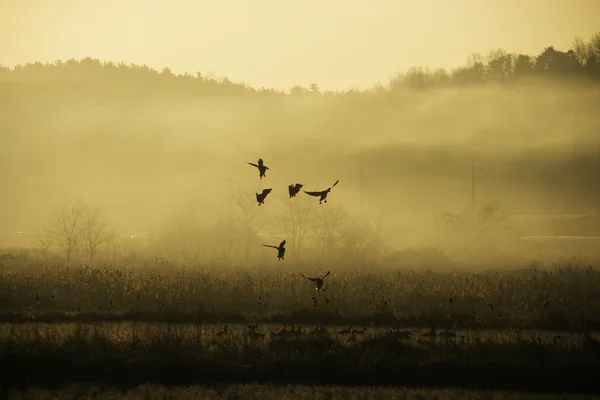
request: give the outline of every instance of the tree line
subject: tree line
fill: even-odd
[[[114,265],[122,263],[133,263],[148,257],[157,257],[178,263],[193,264],[225,265],[240,263],[248,264],[261,260],[275,260],[273,254],[261,245],[270,241],[269,237],[285,237],[288,243],[288,258],[295,261],[305,257],[323,260],[338,257],[356,260],[379,259],[388,249],[378,223],[356,221],[342,206],[319,207],[307,199],[292,202],[276,210],[273,218],[264,214],[264,208],[259,208],[239,189],[237,195],[229,200],[226,206],[230,206],[229,214],[210,221],[205,217],[204,205],[197,201],[188,201],[170,213],[168,219],[149,237],[137,244],[126,235],[117,231],[102,209],[81,198],[66,198],[56,207],[42,226],[35,230],[35,252],[41,260],[53,260],[69,264],[86,263],[93,264],[109,262]],[[271,227],[271,232],[267,234],[267,227]]]
[[[391,92],[407,88],[422,89],[445,85],[463,85],[482,84],[488,82],[509,82],[528,77],[584,79],[594,82],[600,82],[600,31],[586,41],[576,36],[570,49],[566,51],[561,51],[552,46],[545,47],[538,55],[511,53],[503,49],[492,50],[486,56],[476,53],[470,54],[465,65],[451,70],[443,69],[432,70],[426,67],[413,67],[391,79],[386,88],[378,85],[368,91],[385,89]],[[153,90],[172,91],[182,95],[186,94],[203,95],[286,95],[287,91],[263,87],[255,88],[243,82],[233,82],[226,77],[218,78],[213,74],[175,74],[167,66],[160,72],[145,65],[105,62],[88,57],[82,60],[59,60],[52,63],[33,62],[11,68],[0,66],[0,82],[71,82],[76,89],[81,81],[91,85],[103,85],[108,82],[149,91]],[[318,84],[314,83],[306,87],[295,85],[288,90],[290,95],[338,95],[354,93],[358,90],[335,92],[320,90]]]
[[[38,248],[44,257],[50,256],[53,249],[59,248],[63,253],[67,262],[71,262],[74,255],[81,255],[90,263],[94,261],[100,250],[108,246],[110,242],[116,239],[116,232],[111,226],[100,208],[91,205],[81,198],[70,198],[64,200],[55,210],[49,221],[40,228],[33,231],[37,237]]]

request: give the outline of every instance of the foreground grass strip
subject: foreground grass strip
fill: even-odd
[[[514,399],[525,400],[531,399],[560,400],[567,398],[581,400],[596,399],[597,396],[565,394],[503,392],[486,390],[477,391],[454,388],[434,389],[407,387],[348,387],[332,385],[323,386],[311,385],[278,385],[253,383],[227,385],[227,384],[179,386],[140,385],[127,389],[99,385],[73,384],[61,389],[51,389],[33,388],[22,390],[13,388],[6,390],[8,398],[29,399],[69,399],[84,398],[120,400],[154,399],[209,400],[234,399],[255,400],[279,400],[283,398],[292,398],[298,400],[314,400],[318,399],[339,400],[352,399],[357,400],[416,399],[425,400],[433,399],[456,400],[510,400]]]
[[[5,387],[15,386],[24,387],[31,386],[57,388],[76,382],[93,382],[120,387],[149,383],[168,385],[184,385],[217,383],[242,383],[259,382],[285,384],[362,386],[366,385],[424,387],[436,388],[455,387],[483,390],[494,390],[536,392],[579,393],[600,393],[597,373],[600,363],[561,365],[530,365],[510,364],[464,365],[443,363],[427,364],[386,364],[363,366],[350,364],[344,360],[324,360],[268,363],[258,363],[254,365],[237,365],[214,361],[185,359],[143,360],[126,363],[108,359],[103,362],[88,363],[65,359],[61,357],[43,358],[22,356],[17,358],[3,357],[0,361],[1,384]]]
[[[74,382],[93,382],[122,387],[145,383],[172,385],[206,384],[218,382],[265,382],[283,384],[318,384],[443,387],[450,386],[477,389],[587,393],[600,393],[597,372],[600,368],[600,345],[591,333],[557,335],[550,332],[514,333],[510,331],[488,332],[458,332],[460,336],[428,337],[424,331],[381,330],[347,334],[327,329],[320,331],[313,327],[297,330],[291,330],[282,338],[267,326],[258,326],[258,330],[269,334],[259,334],[245,326],[232,326],[225,332],[213,326],[181,326],[169,324],[109,324],[93,323],[68,326],[61,324],[10,324],[2,326],[0,346],[0,386],[21,386],[61,387]]]

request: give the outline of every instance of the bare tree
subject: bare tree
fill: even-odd
[[[222,265],[228,265],[234,252],[239,235],[236,231],[235,221],[231,218],[223,218],[218,221],[211,228],[213,256],[217,255],[215,259],[219,260]]]
[[[80,199],[75,199],[71,198],[58,207],[54,221],[54,225],[51,230],[52,235],[59,245],[66,253],[67,262],[70,262],[73,253],[81,243],[83,231],[83,226],[86,210],[86,204]]]
[[[286,237],[289,237],[290,247],[289,245],[291,259],[298,259],[309,225],[310,210],[314,204],[306,197],[301,197],[288,202],[287,210],[281,218],[284,227],[282,227]]]
[[[43,258],[48,258],[50,249],[53,243],[53,238],[51,232],[45,227],[41,228],[33,231],[36,237],[38,243],[38,247],[41,253]]]
[[[206,237],[205,230],[205,219],[202,213],[204,206],[202,202],[196,199],[191,199],[179,210],[171,217],[170,224],[173,224],[170,241],[174,241],[177,252],[180,252],[181,259],[185,262],[198,262],[202,253],[205,257],[207,253]]]
[[[590,49],[586,43],[579,37],[575,37],[574,42],[573,40],[572,48],[576,57],[578,61],[581,65],[585,65],[589,59],[590,53]]]
[[[245,262],[248,263],[250,250],[250,240],[257,227],[257,223],[264,208],[258,207],[256,205],[253,198],[248,196],[249,195],[238,188],[237,195],[235,199],[235,204],[241,216],[236,219],[245,232]]]
[[[476,52],[472,52],[467,58],[467,65],[468,67],[472,67],[485,62],[485,57],[484,57],[480,54]]]
[[[593,56],[595,59],[596,63],[600,63],[600,32],[596,32],[598,33],[593,34],[590,40],[588,45],[588,49],[589,55]]]
[[[112,239],[114,232],[109,226],[108,221],[99,208],[91,209],[85,206],[81,229],[81,235],[82,243],[87,253],[90,263],[92,263],[96,255],[98,250],[101,246],[107,244]]]
[[[336,244],[340,242],[342,228],[344,228],[348,221],[347,214],[340,206],[328,205],[322,207],[317,217],[316,230],[315,235],[323,252],[328,252],[332,250]]]

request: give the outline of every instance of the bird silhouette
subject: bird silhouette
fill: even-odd
[[[228,332],[228,325],[224,325],[224,329],[223,330],[218,332],[216,335],[219,337],[221,337],[227,334]]]
[[[285,251],[286,250],[285,248],[286,240],[283,240],[280,244],[279,246],[267,245],[263,244],[264,247],[268,247],[273,248],[278,250],[278,254],[277,256],[278,260],[280,260],[284,259]]]
[[[265,171],[270,169],[266,166],[265,166],[262,158],[261,158],[258,160],[258,164],[247,162],[245,162],[259,169],[259,176],[261,180],[264,177],[266,177],[265,173],[267,172]]]
[[[256,198],[259,206],[262,204],[264,204],[264,201],[267,196],[272,190],[271,188],[267,189],[263,189],[262,193],[256,193]]]
[[[265,334],[258,332],[256,332],[256,325],[251,325],[248,327],[250,331],[250,338],[255,339],[261,339],[265,337]]]
[[[299,274],[303,277],[311,281],[316,283],[316,287],[315,289],[316,291],[320,291],[323,290],[324,284],[324,280],[330,273],[330,271],[329,271],[322,277],[315,277],[315,278],[304,276],[303,274]]]
[[[327,204],[327,199],[326,201],[327,196],[333,187],[334,187],[338,184],[339,180],[337,180],[331,187],[325,190],[321,191],[316,191],[310,192],[304,191],[306,194],[317,197],[320,197],[319,203],[320,205],[323,201]]]
[[[304,185],[302,184],[296,183],[296,184],[288,186],[289,196],[291,198],[296,196],[296,195]]]

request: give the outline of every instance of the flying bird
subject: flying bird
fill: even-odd
[[[324,280],[330,273],[330,271],[328,271],[324,276],[319,278],[320,277],[313,278],[304,276],[302,273],[300,275],[305,278],[311,281],[316,283],[316,287],[315,290],[318,291],[322,291],[324,286]]]
[[[259,206],[262,204],[264,204],[264,201],[267,196],[272,190],[271,188],[267,189],[263,189],[262,193],[256,193],[256,198]]]
[[[248,164],[258,168],[259,172],[259,176],[261,180],[264,177],[266,177],[265,173],[267,172],[265,171],[270,169],[266,166],[265,166],[262,158],[261,157],[258,161],[258,164],[247,162]]]
[[[291,198],[296,196],[296,195],[304,185],[302,184],[296,183],[296,184],[288,186],[289,196]]]
[[[327,199],[326,201],[327,196],[333,187],[334,187],[338,184],[339,180],[337,180],[331,187],[325,190],[321,191],[316,191],[310,192],[304,191],[306,194],[317,197],[320,197],[319,203],[320,205],[323,201],[327,204]]]
[[[267,245],[263,244],[264,247],[268,247],[273,248],[278,250],[278,252],[277,256],[278,260],[284,260],[284,257],[286,249],[285,248],[286,240],[283,240],[280,244],[279,246]]]

